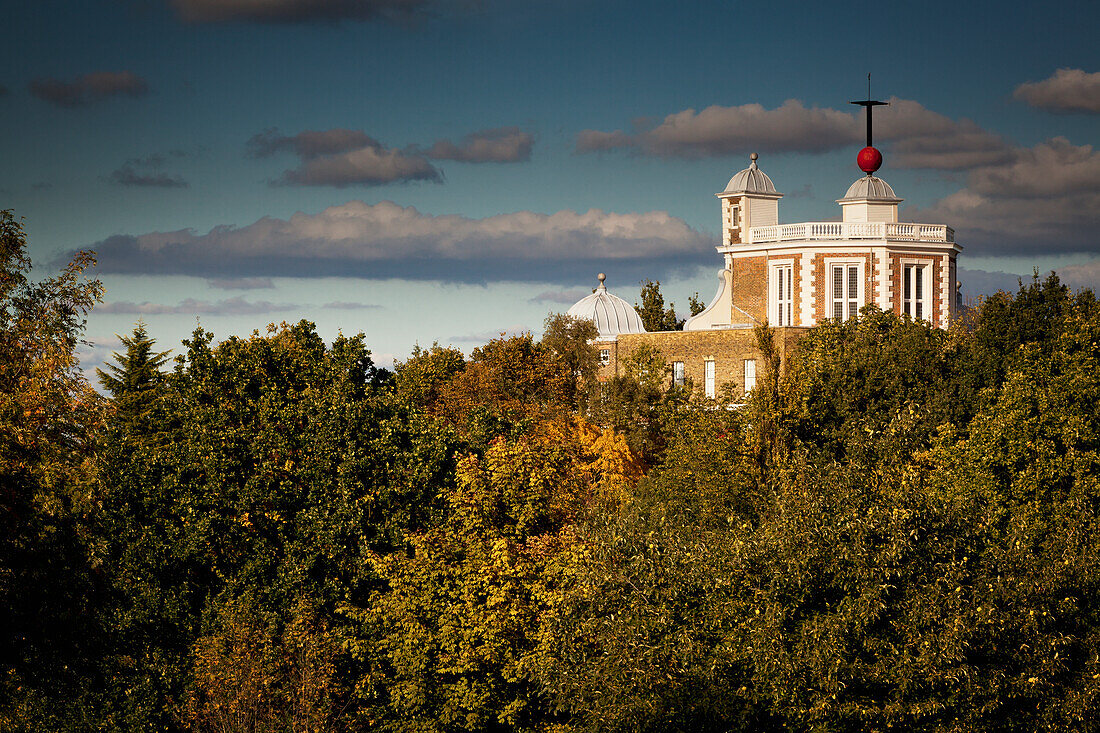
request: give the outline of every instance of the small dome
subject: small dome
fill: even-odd
[[[751,163],[749,167],[735,174],[730,180],[723,193],[734,193],[757,194],[778,195],[770,177],[757,167],[758,154],[752,153],[750,157]]]
[[[632,306],[624,300],[608,292],[604,284],[605,274],[599,273],[600,283],[595,292],[574,304],[567,312],[567,316],[592,320],[597,327],[600,340],[614,340],[619,333],[645,333],[640,317]]]
[[[849,188],[842,201],[855,200],[864,200],[883,201],[896,203],[902,200],[896,197],[894,190],[885,180],[871,175],[866,175],[856,180]]]

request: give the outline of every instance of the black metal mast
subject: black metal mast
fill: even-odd
[[[852,101],[849,103],[860,106],[865,107],[867,112],[866,119],[867,126],[866,129],[866,147],[872,147],[872,111],[875,106],[884,106],[889,104],[888,102],[872,100],[870,93],[870,80],[871,74],[868,72],[868,92],[866,100],[856,101]]]

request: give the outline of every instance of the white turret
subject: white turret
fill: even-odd
[[[751,227],[775,225],[778,221],[778,199],[782,197],[776,190],[769,176],[757,167],[758,154],[752,153],[750,157],[751,163],[749,167],[738,172],[730,180],[723,192],[715,194],[722,202],[722,245],[738,244],[745,241],[743,234]]]

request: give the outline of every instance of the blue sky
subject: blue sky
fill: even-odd
[[[437,340],[467,350],[502,331],[539,330],[544,318],[589,291],[602,270],[612,291],[633,301],[641,278],[661,279],[666,296],[684,309],[692,292],[709,301],[715,287],[718,192],[754,150],[781,193],[781,221],[837,219],[836,201],[856,177],[863,122],[848,100],[862,98],[870,71],[875,96],[893,103],[876,114],[876,143],[886,158],[880,173],[904,199],[902,219],[952,225],[964,247],[961,280],[972,295],[1012,284],[1017,274],[1056,269],[1075,286],[1100,285],[1100,109],[1100,10],[1085,1],[1037,8],[1024,3],[678,3],[557,0],[42,0],[6,8],[10,32],[0,52],[0,205],[24,217],[39,275],[75,249],[96,249],[108,294],[89,320],[87,366],[95,366],[142,317],[162,348],[174,348],[200,322],[220,339],[284,320],[313,319],[324,336],[363,331],[381,366]]]

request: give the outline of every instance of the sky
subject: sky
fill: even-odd
[[[36,278],[51,275],[78,250],[95,250],[106,295],[88,318],[82,365],[90,370],[104,361],[141,318],[161,349],[174,349],[200,325],[220,340],[284,321],[312,320],[326,339],[363,332],[379,367],[435,342],[468,351],[501,333],[540,332],[544,319],[590,292],[603,271],[610,291],[633,303],[643,278],[660,280],[665,297],[685,312],[692,293],[709,302],[717,286],[719,203],[714,196],[754,153],[781,193],[781,222],[838,220],[837,200],[861,173],[854,164],[865,130],[855,100],[865,98],[870,72],[873,97],[891,102],[875,111],[875,143],[886,159],[879,173],[903,199],[901,220],[951,225],[963,247],[959,278],[968,297],[1014,288],[1019,277],[1054,270],[1073,287],[1100,287],[1100,124],[1100,4],[1070,1],[1038,8],[1021,2],[844,3],[570,0],[38,0],[6,6],[8,33],[0,52],[0,205],[24,219]]]

